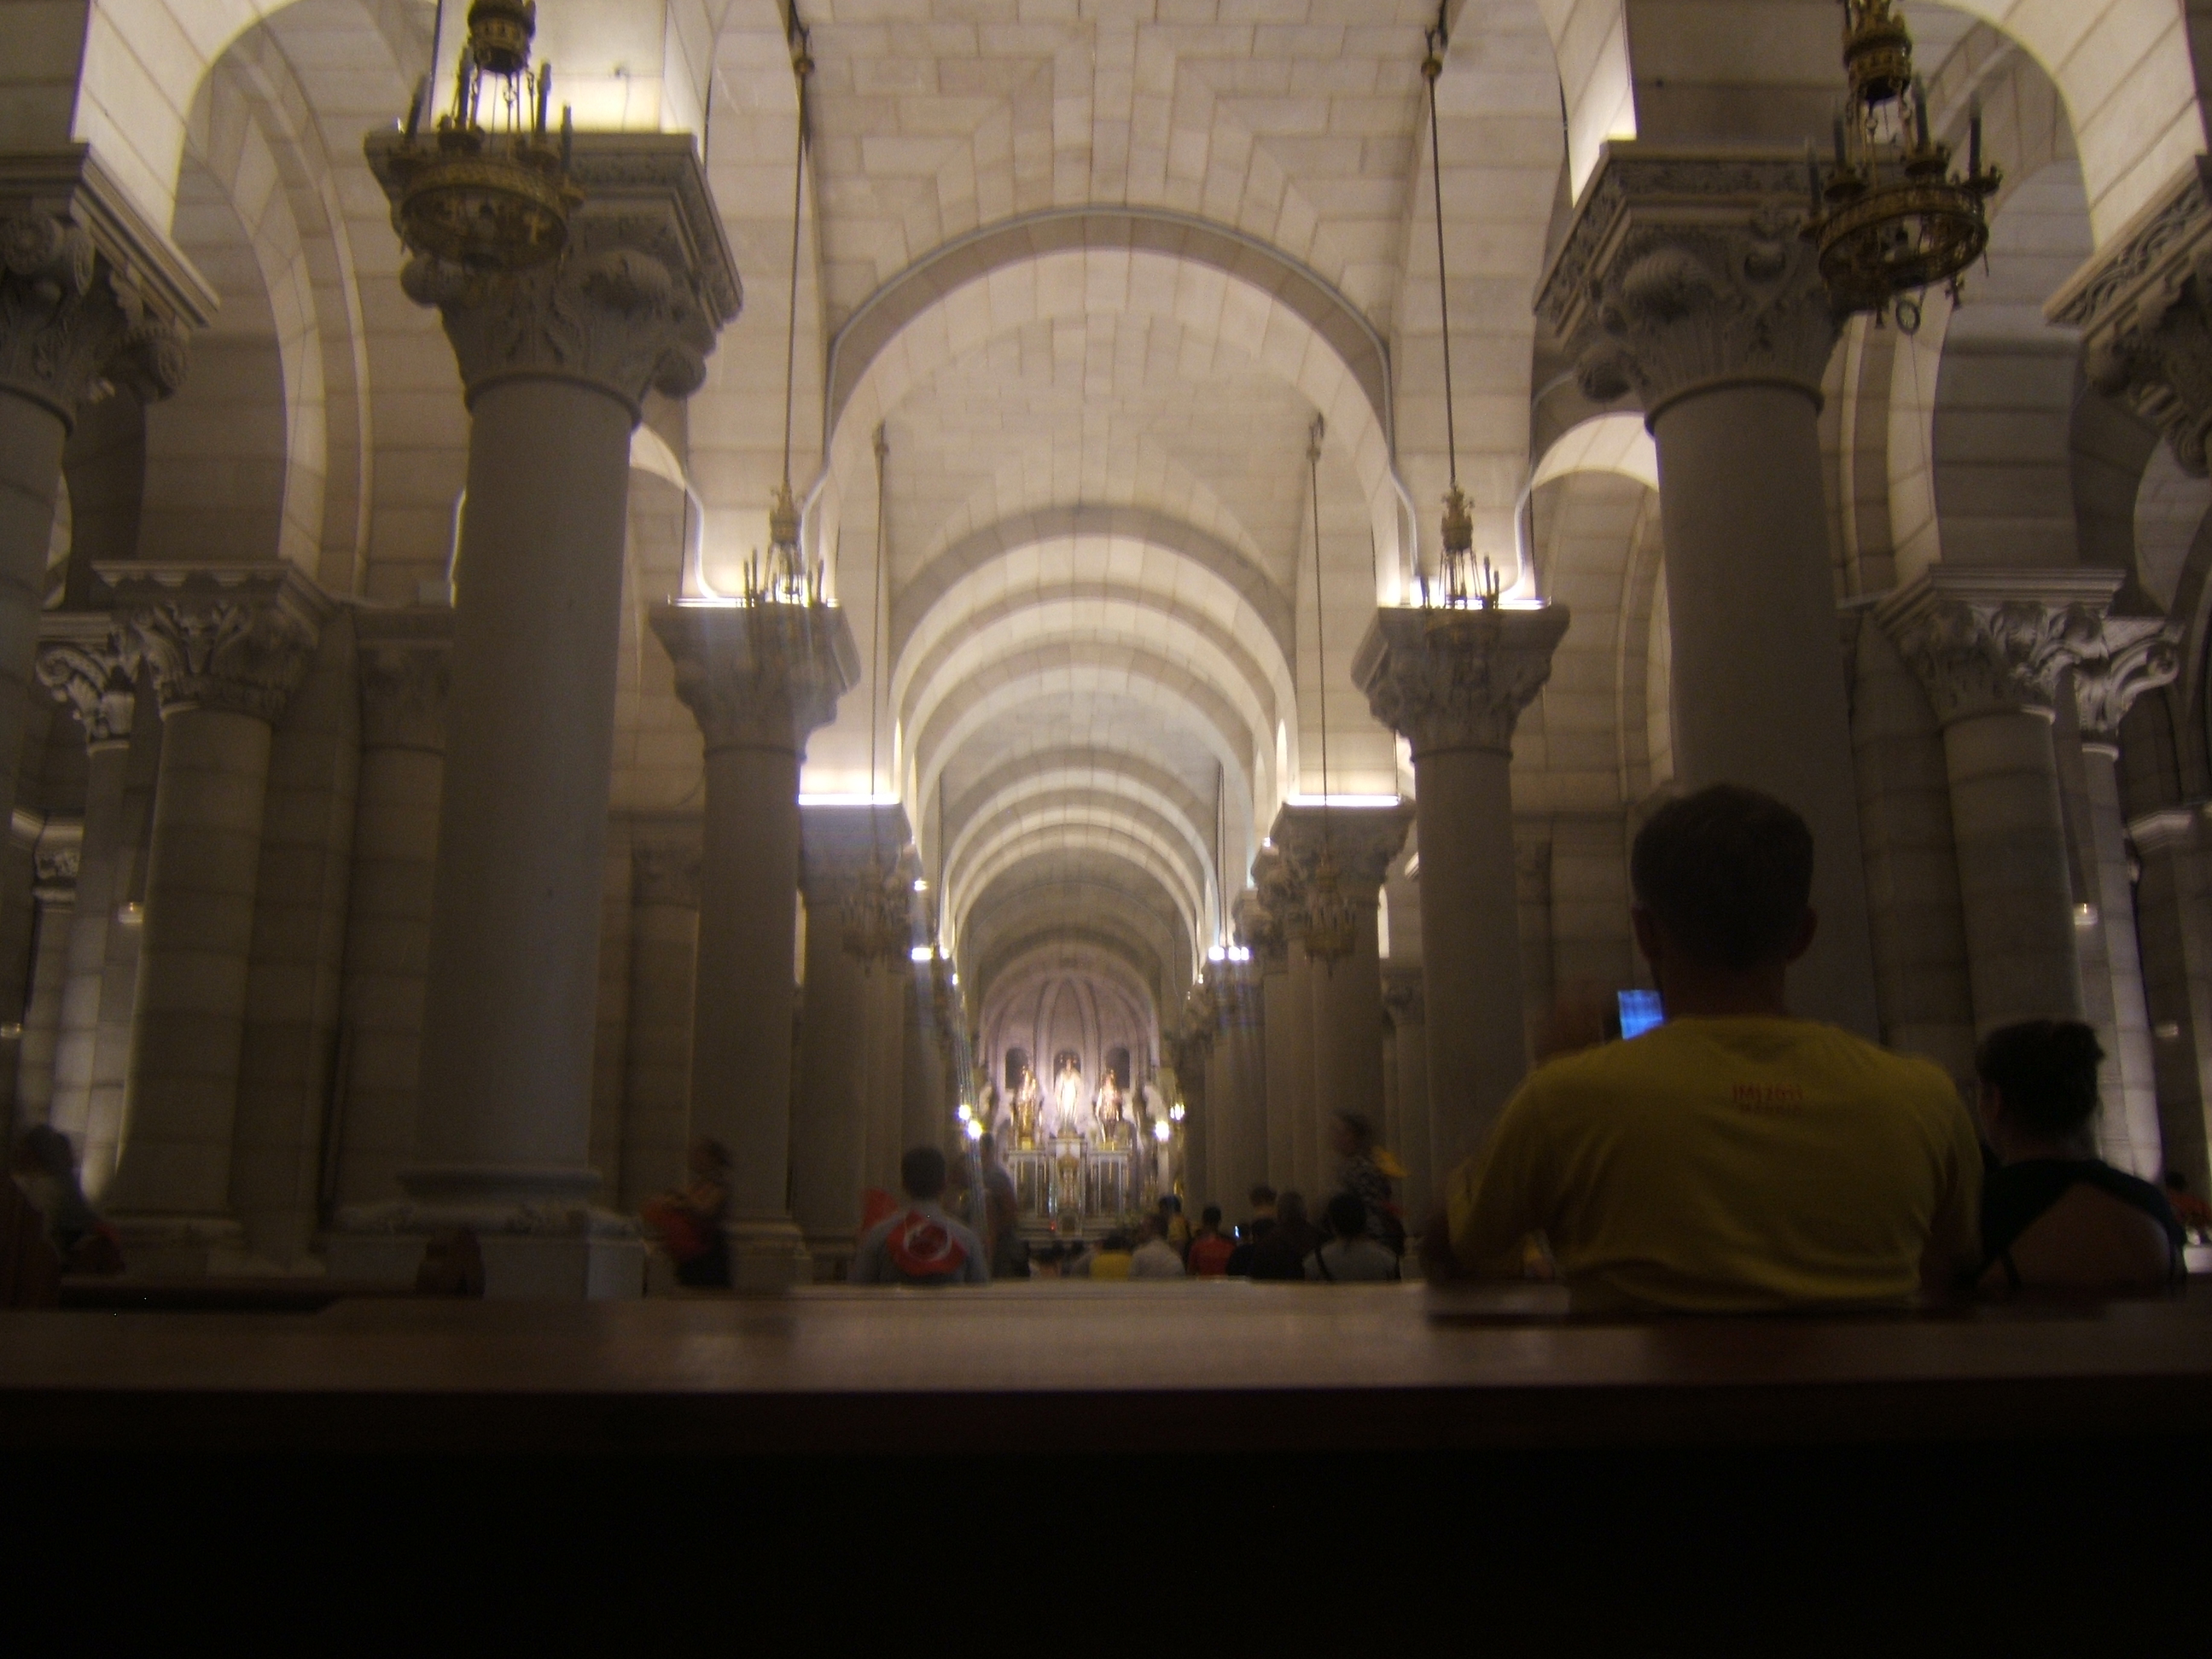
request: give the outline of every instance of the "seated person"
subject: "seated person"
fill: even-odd
[[[726,1150],[713,1138],[697,1137],[686,1154],[690,1181],[646,1202],[641,1210],[642,1220],[655,1232],[675,1266],[678,1283],[691,1288],[729,1287],[732,1280],[726,1224],[727,1219],[732,1161]]]
[[[1148,1214],[1140,1220],[1137,1246],[1132,1255],[1128,1277],[1178,1279],[1186,1277],[1185,1263],[1167,1237],[1160,1215]]]
[[[12,1168],[41,1218],[49,1241],[64,1272],[106,1273],[120,1272],[124,1267],[118,1233],[94,1209],[80,1186],[73,1145],[64,1133],[47,1124],[35,1124],[25,1129],[15,1146]]]
[[[1115,1230],[1077,1260],[1071,1271],[1073,1275],[1105,1281],[1126,1281],[1132,1277],[1135,1246],[1128,1232]]]
[[[2166,1197],[2149,1183],[2106,1164],[2096,1156],[2093,1121],[2099,1101],[2097,1070],[2104,1056],[2090,1026],[2045,1019],[2009,1025],[1990,1034],[1977,1054],[1980,1109],[1988,1141],[2001,1164],[1984,1177],[1982,1206],[1983,1262],[1976,1283],[1984,1291],[2031,1289],[2110,1293],[2153,1292],[2179,1283],[2185,1275],[2183,1230]]]
[[[1274,1223],[1255,1243],[1245,1272],[1255,1280],[1302,1280],[1304,1276],[1304,1262],[1322,1242],[1319,1231],[1309,1222],[1304,1196],[1297,1192],[1284,1192],[1276,1201]]]
[[[863,1235],[848,1274],[848,1283],[937,1286],[989,1283],[988,1261],[982,1242],[972,1231],[946,1213],[940,1201],[949,1179],[945,1156],[936,1147],[925,1146],[910,1148],[902,1158],[901,1176],[908,1202]]]
[[[1218,1205],[1209,1204],[1203,1208],[1200,1225],[1189,1247],[1187,1261],[1190,1274],[1194,1277],[1224,1277],[1228,1273],[1228,1266],[1237,1245],[1222,1232],[1223,1212]]]
[[[1527,1237],[1542,1234],[1577,1307],[1717,1313],[1837,1306],[1905,1306],[1923,1286],[1948,1292],[1974,1261],[1982,1158],[1953,1081],[1931,1062],[1893,1055],[1847,1031],[1788,1014],[1785,969],[1809,947],[1817,921],[1809,902],[1814,846],[1804,821],[1778,799],[1723,784],[1665,805],[1638,834],[1632,853],[1632,927],[1662,995],[1667,1023],[1643,1035],[1552,1060],[1532,1074],[1503,1110],[1484,1149],[1452,1176],[1447,1192],[1448,1243],[1431,1263],[1440,1276],[1521,1277]]]
[[[1304,1272],[1307,1279],[1331,1283],[1396,1281],[1400,1277],[1399,1255],[1369,1232],[1370,1206],[1357,1192],[1346,1189],[1332,1197],[1324,1212],[1330,1236],[1304,1259]]]

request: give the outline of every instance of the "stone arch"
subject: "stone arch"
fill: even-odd
[[[946,902],[957,913],[964,913],[962,902],[971,882],[981,883],[985,871],[1018,846],[1057,840],[1066,845],[1070,832],[1100,831],[1146,847],[1179,882],[1177,895],[1191,917],[1194,935],[1212,937],[1218,900],[1209,856],[1202,845],[1194,846],[1173,821],[1148,804],[1104,790],[1077,789],[1010,806],[1003,817],[970,825],[970,833],[957,844],[945,871]]]

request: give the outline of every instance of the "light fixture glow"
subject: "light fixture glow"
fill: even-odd
[[[801,792],[797,798],[800,806],[884,806],[899,805],[900,798],[896,793],[868,793],[836,792],[811,793]]]
[[[1285,802],[1292,806],[1310,807],[1327,806],[1333,809],[1380,810],[1394,808],[1400,805],[1402,798],[1395,793],[1341,793],[1312,794],[1292,793],[1285,796]],[[1272,846],[1272,842],[1262,844]]]
[[[1164,1144],[1170,1139],[1171,1132],[1170,1126],[1165,1121],[1156,1121],[1154,1124],[1154,1137],[1158,1142]]]
[[[933,948],[928,945],[912,946],[909,952],[910,960],[917,963],[927,963],[932,961],[934,954]]]

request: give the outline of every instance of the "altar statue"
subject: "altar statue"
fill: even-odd
[[[1073,1057],[1064,1060],[1054,1086],[1054,1110],[1047,1133],[1053,1138],[1085,1138],[1089,1127],[1080,1069]]]
[[[1038,1144],[1039,1121],[1043,1102],[1042,1090],[1033,1069],[1024,1065],[1012,1109],[1016,1141],[1019,1150],[1033,1151]]]
[[[1131,1126],[1123,1111],[1123,1099],[1115,1073],[1109,1068],[1098,1091],[1095,1111],[1096,1139],[1102,1146],[1123,1146],[1128,1145],[1131,1138]]]

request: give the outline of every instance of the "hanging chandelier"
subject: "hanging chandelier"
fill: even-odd
[[[911,947],[912,927],[910,892],[894,860],[887,868],[881,849],[876,808],[869,807],[871,849],[866,871],[847,895],[842,906],[842,936],[846,950],[870,969],[878,960],[905,959]],[[883,696],[884,615],[887,606],[884,527],[888,439],[880,425],[874,437],[877,483],[877,524],[875,611],[871,644],[871,684],[869,793],[872,802],[878,789],[878,699]]]
[[[1910,31],[1890,0],[1845,0],[1843,59],[1850,85],[1844,105],[1834,121],[1834,164],[1824,173],[1808,147],[1807,159],[1811,213],[1802,234],[1817,246],[1821,275],[1839,311],[1894,315],[1908,334],[1919,326],[1923,291],[1941,285],[1957,301],[1962,274],[1987,248],[1986,204],[2002,182],[2000,168],[1982,166],[1979,105],[1972,111],[1966,176],[1953,176],[1950,149],[1931,135],[1924,83],[1914,74]]]
[[[781,479],[772,495],[769,516],[769,544],[764,561],[757,553],[746,568],[741,598],[745,604],[814,605],[822,601],[818,573],[809,568],[800,547],[801,514],[792,488],[791,465],[795,395],[795,349],[801,231],[809,130],[807,90],[812,68],[808,31],[793,9],[789,14],[792,64],[797,84],[797,155],[794,175],[787,335],[786,403]]]
[[[573,124],[564,106],[557,146],[548,138],[551,65],[531,72],[529,58],[535,29],[536,0],[475,0],[468,13],[468,39],[461,50],[451,109],[437,119],[434,137],[425,143],[418,130],[428,97],[427,79],[409,108],[403,142],[392,151],[392,172],[402,189],[393,210],[393,226],[408,250],[483,272],[511,274],[557,258],[567,244],[568,218],[584,195],[570,177]]]
[[[1324,606],[1322,590],[1322,552],[1319,526],[1318,462],[1326,423],[1317,415],[1310,429],[1308,457],[1316,571],[1316,667],[1321,686],[1322,785],[1322,848],[1312,878],[1307,906],[1309,922],[1305,947],[1308,956],[1332,970],[1334,962],[1352,953],[1356,938],[1352,908],[1340,890],[1339,869],[1334,854],[1330,809]]]

